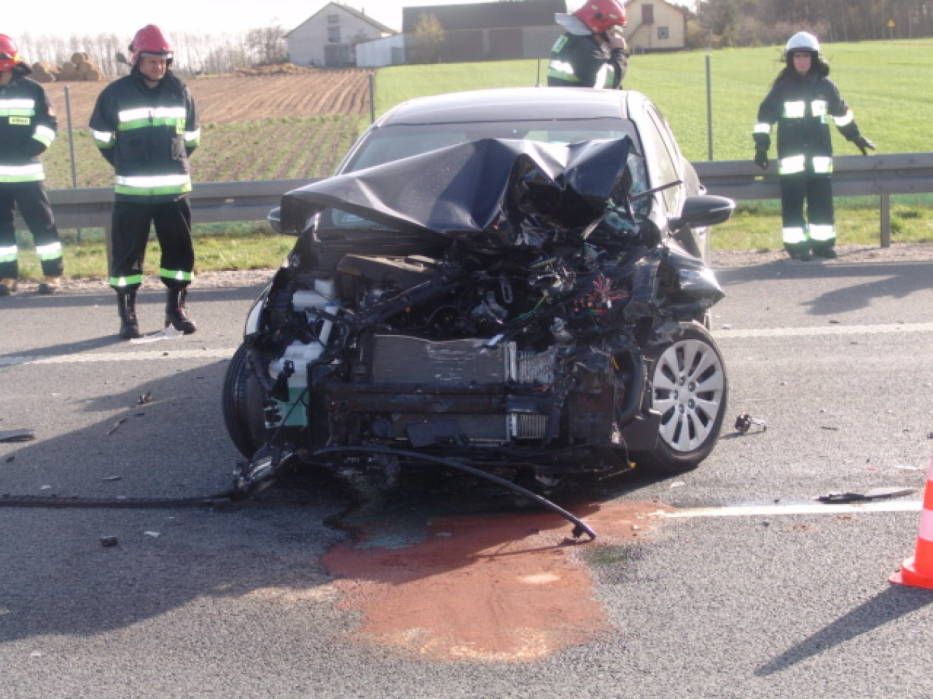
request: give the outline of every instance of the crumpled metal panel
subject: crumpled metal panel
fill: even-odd
[[[603,214],[610,197],[622,202],[623,176],[632,142],[628,137],[614,140],[588,141],[567,145],[548,144],[524,140],[486,139],[460,144],[322,180],[284,194],[282,201],[282,229],[299,234],[313,215],[327,208],[340,209],[401,232],[468,240],[473,246],[541,246],[564,231],[579,232]]]

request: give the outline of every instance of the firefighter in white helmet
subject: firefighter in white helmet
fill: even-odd
[[[44,276],[38,287],[39,293],[53,293],[58,287],[63,268],[62,246],[44,184],[44,169],[39,157],[56,138],[57,120],[42,86],[27,77],[31,70],[19,54],[16,46],[9,36],[0,34],[0,297],[16,292],[19,272],[18,253],[14,224],[14,207],[18,209],[32,234]]]
[[[754,160],[762,169],[767,169],[771,127],[777,122],[777,151],[782,203],[782,238],[785,249],[792,259],[807,260],[813,255],[825,258],[837,257],[834,248],[836,240],[831,182],[833,163],[829,124],[834,123],[844,137],[855,144],[864,155],[875,148],[873,143],[861,135],[853,115],[833,81],[828,78],[829,66],[822,58],[817,37],[802,30],[792,36],[785,46],[785,65],[759,108],[757,121],[753,133],[756,148]],[[807,204],[807,217],[804,216],[804,200]]]
[[[191,233],[191,211],[186,196],[192,187],[188,158],[199,142],[200,132],[195,104],[186,86],[170,69],[173,56],[172,44],[156,25],[147,25],[137,32],[130,45],[132,69],[130,74],[109,84],[98,97],[90,122],[93,137],[101,153],[115,168],[115,200],[112,216],[112,250],[108,283],[116,291],[121,322],[120,336],[126,339],[140,336],[135,304],[136,292],[143,279],[143,262],[152,223],[161,246],[160,278],[167,289],[165,324],[187,334],[195,332],[196,326],[187,313],[186,290],[193,277],[194,255]]]

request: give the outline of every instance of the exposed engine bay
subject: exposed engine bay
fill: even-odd
[[[715,441],[724,408],[724,376],[714,380],[719,400],[703,393],[704,363],[718,350],[693,345],[713,342],[700,323],[722,293],[710,270],[669,236],[652,212],[651,196],[629,138],[561,146],[492,139],[459,145],[326,180],[286,194],[282,208],[282,227],[300,235],[294,250],[250,315],[243,346],[230,370],[239,373],[225,406],[228,428],[242,452],[273,449],[311,462],[344,448],[366,448],[376,465],[391,465],[393,449],[459,459],[481,469],[513,477],[524,472],[544,480],[574,473],[608,474],[629,469],[634,461],[662,462],[669,450],[658,450],[659,436],[671,420],[672,445],[683,444],[688,460],[702,459]],[[688,418],[653,408],[653,378],[663,352],[679,341],[675,362],[695,375],[694,400],[709,399],[709,415],[694,407]],[[262,424],[251,407],[260,396]]]

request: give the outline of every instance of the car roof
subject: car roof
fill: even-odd
[[[645,99],[643,95],[633,91],[605,90],[585,88],[527,87],[523,88],[501,88],[451,93],[411,99],[393,108],[378,120],[378,126],[450,123],[461,122],[553,119],[628,118],[628,102],[634,99]]]

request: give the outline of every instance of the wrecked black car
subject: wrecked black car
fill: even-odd
[[[235,445],[249,461],[238,473],[240,485],[247,489],[289,462],[379,469],[389,474],[419,459],[465,464],[478,471],[548,487],[568,475],[609,475],[638,466],[664,475],[695,468],[715,447],[726,407],[727,381],[722,355],[705,326],[710,307],[724,295],[704,260],[706,227],[728,219],[735,205],[729,199],[706,195],[657,109],[640,93],[533,87],[447,95],[404,103],[375,123],[354,146],[335,176],[287,193],[269,219],[283,232],[298,236],[294,249],[249,313],[243,341],[227,370],[223,399],[225,423]]]

